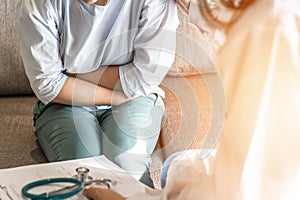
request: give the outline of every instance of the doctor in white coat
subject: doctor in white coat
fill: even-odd
[[[242,14],[234,24],[230,26],[226,32],[227,40],[216,56],[217,66],[224,83],[226,98],[226,109],[227,113],[220,143],[217,149],[217,153],[210,167],[210,173],[206,173],[196,152],[185,157],[184,161],[176,160],[169,169],[166,187],[155,194],[148,192],[130,197],[123,197],[110,191],[93,188],[84,190],[84,194],[95,199],[138,199],[168,199],[175,200],[190,199],[215,200],[299,200],[300,196],[299,190],[300,186],[300,105],[300,2],[295,0],[255,0]],[[187,166],[185,174],[179,174],[180,169],[183,164]],[[204,0],[198,0],[200,7]]]

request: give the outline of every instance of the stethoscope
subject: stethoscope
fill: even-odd
[[[50,200],[61,199],[66,199],[71,197],[77,194],[82,191],[84,187],[93,184],[103,185],[107,187],[107,189],[110,189],[112,183],[112,179],[94,179],[90,176],[88,176],[89,169],[85,167],[80,167],[76,168],[77,175],[73,177],[67,178],[53,178],[40,180],[29,183],[24,186],[21,191],[23,196],[27,198],[29,198],[33,200],[47,200],[52,199]],[[45,192],[38,194],[31,192],[29,192],[35,188],[44,186],[51,185],[56,184],[54,185],[61,184],[72,184],[49,192]]]

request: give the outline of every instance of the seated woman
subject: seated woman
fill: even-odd
[[[127,199],[168,199],[172,200],[191,199],[218,200],[279,199],[299,200],[300,196],[298,190],[300,186],[300,159],[298,155],[300,150],[300,109],[299,105],[300,89],[300,2],[292,0],[267,0],[261,1],[251,1],[251,3],[235,22],[231,24],[226,31],[227,38],[225,43],[216,56],[217,63],[225,88],[227,104],[227,114],[220,142],[218,146],[216,155],[211,164],[208,172],[197,166],[204,166],[198,154],[193,152],[188,159],[171,163],[165,188],[157,193],[148,192],[136,195]],[[89,188],[84,191],[85,195],[94,199],[126,199],[120,195],[112,191],[95,188]],[[231,0],[221,0],[222,6],[228,4]],[[233,6],[235,6],[246,1],[233,1]],[[192,166],[185,170],[180,169],[184,161],[184,166]],[[204,1],[199,0],[199,6],[203,6]],[[193,177],[185,176],[185,174],[193,174]],[[209,8],[217,8],[218,4]],[[218,16],[225,16],[220,12]],[[215,13],[222,11],[217,9]]]
[[[153,188],[153,184],[149,174],[150,156],[154,149],[157,142],[161,126],[161,120],[165,110],[163,100],[164,92],[159,86],[172,64],[175,56],[176,36],[175,31],[178,25],[176,7],[173,0],[128,0],[124,1],[116,0],[21,0],[20,5],[20,40],[21,52],[26,72],[33,90],[39,100],[34,107],[34,123],[39,143],[48,161],[57,161],[103,155],[107,157],[129,173],[138,180]]]

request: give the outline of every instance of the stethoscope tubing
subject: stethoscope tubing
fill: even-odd
[[[74,178],[53,178],[49,179],[45,179],[32,182],[28,184],[23,187],[21,192],[24,197],[29,198],[33,200],[37,200],[37,199],[41,200],[54,199],[52,200],[61,199],[65,199],[70,197],[80,192],[81,192],[84,187],[84,182]],[[68,192],[60,194],[48,195],[50,194],[46,192],[41,194],[33,194],[29,192],[31,189],[42,186],[50,184],[52,184],[53,183],[71,183],[75,184],[75,187],[72,188],[75,188]]]

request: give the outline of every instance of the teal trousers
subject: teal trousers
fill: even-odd
[[[104,155],[138,180],[151,187],[154,187],[149,172],[149,168],[151,161],[150,156],[154,149],[158,139],[160,131],[162,117],[165,110],[162,98],[152,93],[151,95],[135,99],[127,103],[116,106],[113,106],[109,109],[97,110],[89,110],[84,107],[78,106],[73,106],[51,103],[46,105],[38,101],[34,108],[34,122],[39,143],[46,157],[50,161],[57,161],[82,158],[100,155]]]

